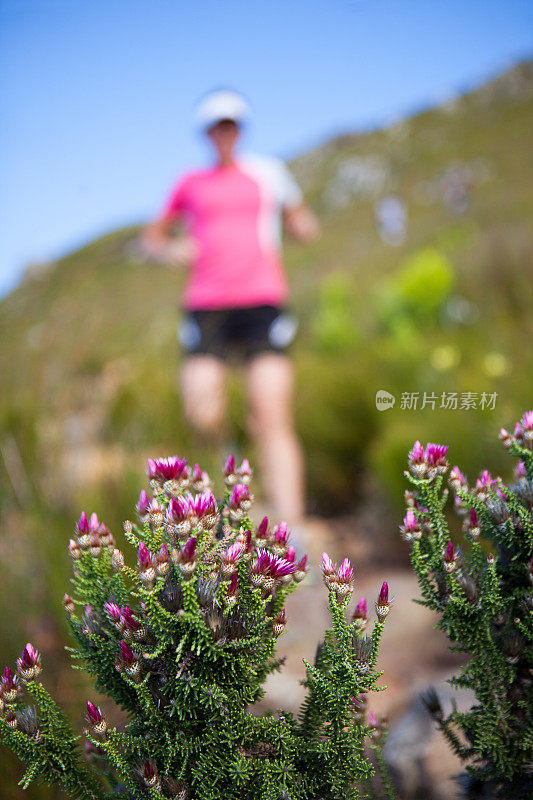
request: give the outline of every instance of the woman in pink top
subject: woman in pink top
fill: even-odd
[[[250,112],[246,101],[237,93],[224,90],[210,94],[199,107],[198,119],[217,155],[213,166],[185,174],[174,187],[159,218],[145,229],[143,241],[148,253],[173,265],[190,267],[183,303],[185,316],[178,335],[186,355],[180,376],[186,416],[197,429],[218,439],[224,427],[226,404],[225,380],[227,359],[233,352],[244,358],[250,432],[256,442],[267,496],[277,516],[294,523],[303,517],[303,466],[300,446],[294,431],[292,409],[293,369],[285,350],[295,334],[296,322],[286,310],[288,288],[280,253],[281,215],[288,231],[302,242],[312,242],[319,237],[319,226],[313,214],[302,202],[302,193],[282,160],[238,155],[235,150],[241,127]],[[171,234],[177,220],[185,224],[188,236],[177,239]]]

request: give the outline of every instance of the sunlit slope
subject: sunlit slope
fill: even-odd
[[[299,373],[298,422],[307,452],[312,509],[329,512],[355,503],[361,474],[385,483],[397,503],[405,450],[415,438],[446,439],[463,461],[479,463],[487,448],[499,464],[499,454],[491,450],[494,428],[513,419],[530,401],[531,356],[527,344],[532,332],[533,190],[533,70],[528,62],[472,93],[379,131],[338,137],[295,160],[292,167],[325,229],[320,243],[309,249],[287,242],[286,259],[301,327],[295,354]],[[0,366],[3,383],[1,410],[5,438],[20,454],[30,491],[59,493],[58,487],[92,486],[107,480],[117,462],[140,470],[146,450],[179,451],[192,441],[182,421],[176,389],[177,351],[174,334],[181,279],[176,273],[141,263],[127,252],[137,230],[130,228],[110,234],[52,264],[33,269],[20,287],[0,303]],[[435,393],[439,401],[442,392],[498,393],[495,410],[401,409],[401,392]],[[388,245],[377,232],[375,202],[390,195],[403,201],[408,218],[404,243]],[[234,440],[245,448],[242,400],[234,385]],[[454,208],[448,196],[458,175],[467,184],[465,208]],[[398,396],[395,408],[378,413],[373,396],[381,388]],[[3,463],[0,468],[6,497],[14,492]],[[46,480],[40,468],[46,462]]]

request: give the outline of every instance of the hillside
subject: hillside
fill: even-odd
[[[339,136],[297,159],[290,165],[322,223],[324,234],[317,246],[304,249],[287,241],[286,260],[301,328],[295,352],[298,374],[297,419],[306,452],[310,512],[330,516],[355,512],[369,517],[374,506],[386,542],[394,539],[403,503],[403,472],[407,450],[416,438],[450,443],[450,457],[474,477],[481,462],[496,472],[507,463],[494,441],[494,433],[531,406],[533,274],[533,159],[533,62],[526,62],[475,91],[382,130]],[[12,658],[26,635],[56,636],[57,603],[64,590],[69,565],[64,543],[80,507],[98,510],[116,533],[136,498],[147,454],[189,453],[209,469],[221,456],[201,448],[183,424],[176,387],[178,353],[174,333],[181,278],[174,273],[139,262],[130,254],[136,228],[115,231],[56,262],[32,269],[18,288],[0,302],[0,449],[1,555],[9,565],[0,596],[13,612],[0,623],[3,658]],[[246,441],[238,378],[232,384],[233,445],[253,458]],[[440,408],[442,393],[475,393],[475,408]],[[396,395],[395,408],[377,411],[374,397],[379,389]],[[401,393],[420,393],[418,408],[402,408]],[[483,393],[495,396],[495,409],[478,407]],[[433,397],[435,407],[420,408],[424,392]]]
[[[412,413],[375,414],[374,395],[378,388],[405,391],[499,391],[497,425],[523,404],[524,351],[518,344],[530,330],[533,193],[530,149],[533,101],[533,69],[527,62],[476,91],[383,130],[367,134],[341,136],[298,158],[291,166],[324,225],[324,237],[310,250],[287,243],[286,254],[295,305],[303,323],[296,355],[300,374],[299,419],[308,450],[311,486],[320,492],[316,507],[332,506],[353,489],[354,469],[380,461],[378,442],[396,437],[403,448],[416,432],[434,436],[435,427],[447,434],[482,423],[475,414]],[[35,452],[46,455],[48,490],[63,482],[96,482],[116,459],[142,465],[132,454],[158,446],[175,449],[190,442],[176,411],[174,326],[181,281],[175,274],[137,262],[126,254],[135,229],[115,232],[57,262],[36,268],[17,289],[0,303],[0,365],[4,387],[0,418],[9,441],[16,443],[31,485],[43,483],[33,464]],[[375,229],[375,201],[391,195],[402,200],[408,217],[405,242],[387,245]],[[244,441],[236,407],[237,440]],[[467,206],[454,208],[454,191]]]

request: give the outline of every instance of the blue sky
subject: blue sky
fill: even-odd
[[[192,127],[192,110],[198,97],[214,86],[230,85],[244,92],[253,102],[255,114],[246,145],[251,149],[288,158],[340,132],[381,124],[471,87],[533,52],[533,2],[523,0],[224,0],[0,0],[0,167],[2,174],[0,201],[0,295],[15,285],[28,261],[51,259],[107,230],[151,217],[159,208],[171,184],[184,169],[204,163],[208,153]]]

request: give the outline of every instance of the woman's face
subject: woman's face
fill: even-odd
[[[220,155],[225,156],[229,155],[232,151],[240,132],[239,127],[233,120],[221,120],[207,130],[207,136],[213,144]]]

